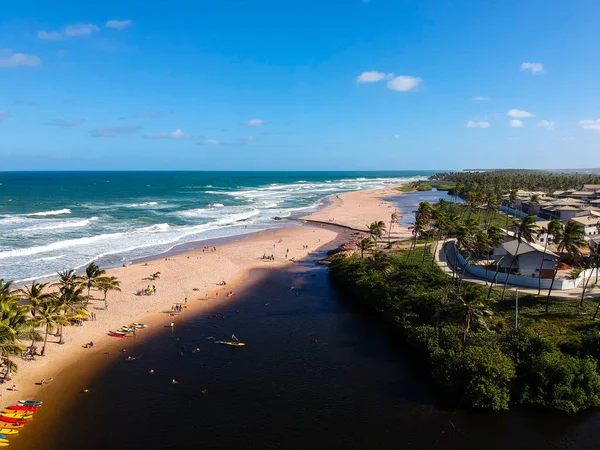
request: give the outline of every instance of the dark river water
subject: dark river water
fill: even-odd
[[[84,374],[84,360],[70,382],[78,392],[83,385],[91,390],[86,394],[68,395],[63,403],[59,394],[49,392],[39,420],[19,436],[18,448],[51,450],[150,449],[348,449],[600,449],[600,413],[569,416],[533,411],[515,411],[501,414],[440,410],[435,406],[427,377],[412,368],[400,345],[392,340],[381,324],[350,309],[331,288],[326,268],[315,263],[322,253],[291,268],[267,273],[255,272],[232,303],[213,312],[225,316],[182,314],[174,330],[164,329],[144,339],[143,334],[126,342],[128,355],[143,355],[138,361],[126,362],[124,354],[94,376]],[[212,344],[206,337],[227,338],[233,333],[248,345],[241,349]],[[172,378],[181,384],[171,385]]]

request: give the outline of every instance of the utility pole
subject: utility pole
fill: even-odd
[[[518,330],[518,302],[519,292],[518,288],[516,288],[515,305],[515,329]]]

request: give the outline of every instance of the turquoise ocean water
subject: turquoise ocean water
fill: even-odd
[[[0,279],[24,281],[54,277],[57,271],[67,268],[79,269],[94,260],[104,267],[112,267],[167,251],[178,245],[210,239],[231,237],[281,226],[282,222],[272,220],[274,216],[286,217],[305,214],[317,208],[323,198],[342,192],[376,188],[404,181],[422,178],[434,173],[429,171],[397,171],[393,172],[8,172],[0,173]]]

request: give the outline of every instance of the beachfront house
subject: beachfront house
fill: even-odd
[[[582,226],[584,233],[584,238],[588,239],[590,236],[594,236],[600,234],[600,212],[593,210],[587,210],[583,211],[575,217],[570,219],[571,221],[576,222]]]
[[[493,258],[500,267],[500,270],[506,272],[512,266],[514,272],[517,272],[526,277],[545,278],[552,278],[558,255],[547,249],[543,245],[522,241],[519,246],[518,240],[507,234],[507,240],[498,247],[494,248],[493,254]]]

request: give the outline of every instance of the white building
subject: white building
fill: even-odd
[[[522,241],[519,246],[518,239],[510,238],[498,247],[494,248],[493,254],[493,258],[499,265],[501,269],[508,270],[512,264],[513,270],[518,272],[525,277],[531,277],[552,278],[554,272],[555,264],[558,259],[558,255],[549,250],[545,250],[543,245]],[[540,275],[540,266],[542,269]]]

